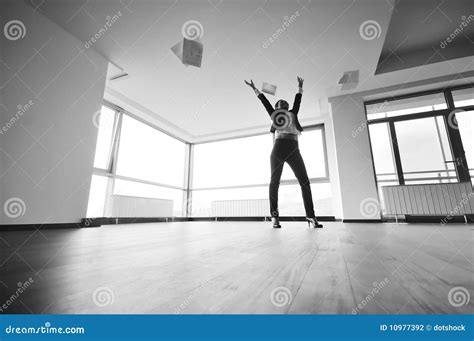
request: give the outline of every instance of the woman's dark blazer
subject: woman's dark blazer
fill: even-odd
[[[302,93],[297,93],[295,96],[293,107],[290,111],[294,114],[295,118],[295,126],[298,131],[303,131],[303,129],[298,120],[298,114],[302,97]],[[268,113],[271,117],[272,113],[276,110],[274,108],[263,93],[260,93],[258,96]],[[275,128],[272,123],[272,125],[270,130],[271,134],[275,132]]]

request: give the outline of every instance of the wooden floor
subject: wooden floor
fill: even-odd
[[[4,313],[210,313],[214,314],[245,313],[361,314],[386,313],[473,313],[473,300],[459,308],[450,304],[448,296],[452,287],[462,287],[474,294],[472,225],[436,225],[326,223],[323,230],[308,229],[304,222],[284,223],[282,230],[274,230],[267,222],[184,222],[109,226],[88,229],[0,232],[1,258],[0,283]],[[10,298],[31,276],[32,282],[12,303]]]

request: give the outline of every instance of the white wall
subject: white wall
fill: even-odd
[[[18,116],[18,120],[0,135],[0,188],[2,209],[8,199],[19,198],[24,204],[18,217],[3,208],[0,212],[0,224],[72,223],[86,216],[87,205],[97,134],[93,119],[96,111],[100,109],[102,102],[108,61],[92,50],[84,48],[83,43],[21,1],[2,2],[0,12],[2,29],[9,20],[20,20],[26,28],[25,36],[17,40],[9,40],[3,33],[0,38],[0,68],[3,76],[0,81],[1,125],[5,126],[13,117]],[[32,103],[22,115],[16,115],[19,105],[24,106]]]
[[[334,143],[336,155],[337,169],[339,177],[338,192],[334,193],[335,197],[340,200],[343,219],[380,219],[380,212],[376,187],[367,126],[366,125],[366,116],[362,97],[355,95],[348,95],[330,99],[331,103],[333,125]]]

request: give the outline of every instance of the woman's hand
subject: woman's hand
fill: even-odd
[[[252,88],[254,90],[256,89],[254,84],[253,80],[249,80],[251,81],[249,82],[245,80],[244,79],[245,84],[246,84]]]
[[[299,88],[303,88],[303,85],[304,79],[298,76],[297,75],[298,86]]]

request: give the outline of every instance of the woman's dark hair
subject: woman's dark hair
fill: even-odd
[[[276,102],[275,107],[277,109],[282,109],[289,110],[289,105],[287,101],[283,100],[280,100]]]

